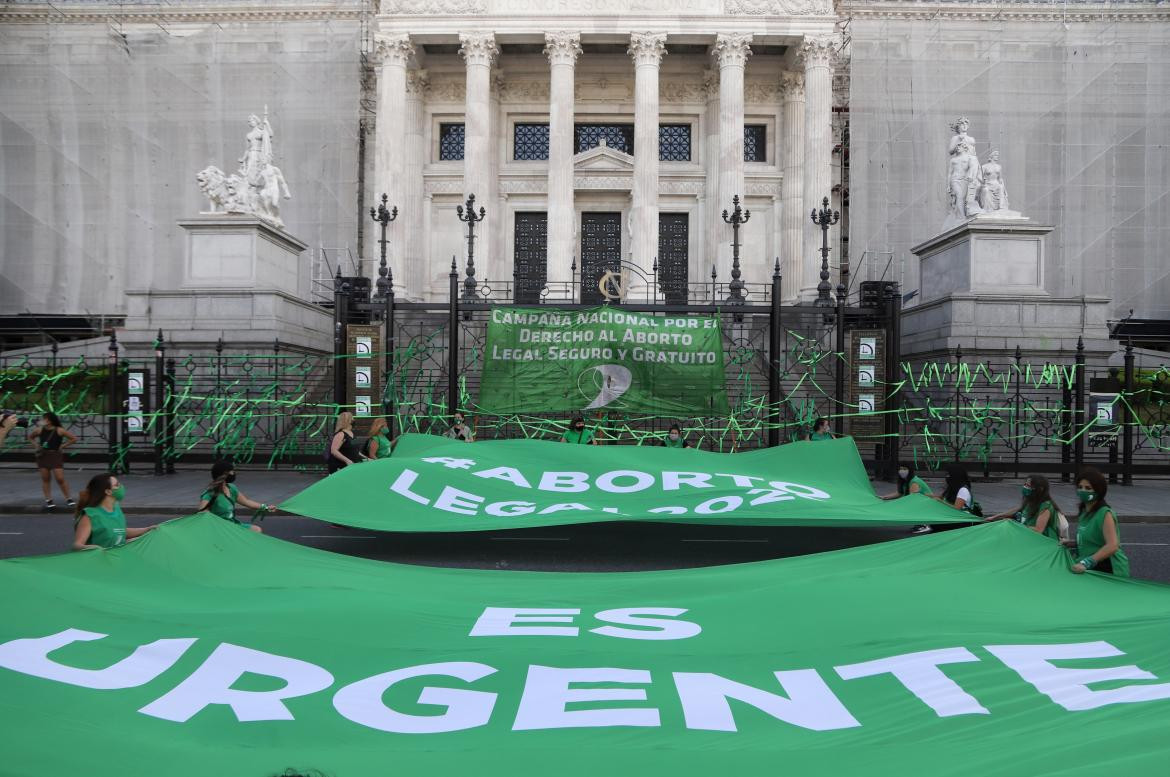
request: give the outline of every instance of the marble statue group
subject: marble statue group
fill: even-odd
[[[250,129],[246,136],[245,154],[239,159],[239,167],[236,173],[228,175],[213,164],[196,174],[198,185],[211,204],[212,211],[255,216],[281,229],[285,225],[280,217],[279,200],[292,198],[280,168],[273,164],[273,132],[265,107],[264,118],[253,115],[249,117]]]
[[[987,163],[981,165],[978,158],[975,139],[968,134],[970,123],[966,117],[960,117],[950,126],[954,134],[948,145],[947,195],[949,204],[948,213],[943,229],[949,229],[978,216],[1019,219],[1022,215],[1010,210],[998,150],[994,148],[990,150]]]

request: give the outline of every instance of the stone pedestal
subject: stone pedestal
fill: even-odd
[[[226,344],[263,348],[266,354],[276,338],[284,345],[327,352],[332,350],[332,313],[308,302],[308,266],[302,255],[308,244],[257,219],[249,217],[209,214],[178,222],[188,235],[177,289],[144,289],[127,291],[126,333],[118,337],[128,348],[151,343],[160,327],[168,342],[194,348],[215,343],[221,336]]]
[[[910,249],[920,260],[920,292],[924,302],[955,293],[1038,296],[1047,294],[1044,282],[1044,238],[1054,227],[1034,223],[1027,219],[1005,220],[979,217],[959,225]]]

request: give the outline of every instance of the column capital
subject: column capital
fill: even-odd
[[[750,46],[753,36],[748,33],[719,33],[711,52],[716,57],[720,67],[744,67],[747,59],[751,54]]]
[[[804,96],[804,78],[802,73],[794,71],[781,71],[779,81],[779,91],[783,101],[790,101],[803,100]]]
[[[580,34],[566,31],[545,32],[545,46],[543,52],[548,58],[550,65],[574,65],[578,57],[582,52],[580,41]]]
[[[409,35],[385,35],[379,34],[375,36],[374,49],[374,55],[379,65],[391,64],[405,66],[415,54],[415,50],[409,39]]]
[[[719,70],[712,68],[708,68],[703,71],[703,83],[708,101],[718,99],[720,87],[720,79]]]
[[[407,83],[406,92],[408,97],[420,97],[424,95],[426,90],[429,85],[428,74],[425,69],[411,69],[407,71]]]
[[[644,33],[631,33],[629,46],[627,52],[632,58],[636,67],[644,65],[659,66],[663,57],[666,53],[666,45],[667,33],[660,33],[646,32]]]
[[[465,60],[467,65],[483,65],[491,68],[499,52],[493,32],[485,33],[461,33],[459,37],[461,45],[459,52]]]
[[[798,59],[807,69],[815,67],[830,67],[835,53],[836,38],[830,35],[806,36],[799,47]]]

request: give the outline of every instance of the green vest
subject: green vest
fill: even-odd
[[[228,483],[229,497],[220,490],[213,496],[211,491],[205,491],[201,496],[201,501],[208,501],[208,511],[226,520],[236,523],[241,523],[235,516],[235,507],[238,496],[238,490],[236,486]]]
[[[924,480],[917,476],[913,476],[908,484],[908,488],[914,484],[918,484],[920,494],[928,496],[932,495],[932,491],[929,485]],[[908,490],[908,494],[913,493]]]
[[[104,548],[110,548],[124,545],[126,538],[126,523],[124,515],[119,505],[115,503],[113,510],[108,512],[99,506],[85,508],[83,512],[91,521],[91,532],[86,544],[97,545]]]
[[[685,440],[681,436],[676,440],[670,440],[669,434],[663,441],[663,446],[670,448],[685,448],[686,446]]]
[[[1046,501],[1041,503],[1034,513],[1030,515],[1024,510],[1018,511],[1015,515],[1015,519],[1027,527],[1032,528],[1036,526],[1038,520],[1038,516],[1046,510],[1049,510],[1049,518],[1043,534],[1058,541],[1060,540],[1059,530],[1057,524],[1056,509],[1050,501]]]
[[[380,433],[373,438],[377,443],[376,459],[380,459],[389,458],[392,453],[391,442],[385,433]]]
[[[834,439],[831,433],[814,432],[810,436],[810,440],[816,441],[829,440]]]
[[[586,428],[579,432],[571,429],[565,432],[561,441],[576,444],[588,444],[593,440],[594,434],[593,430]]]
[[[1078,559],[1094,554],[1105,545],[1103,529],[1106,512],[1113,512],[1108,505],[1103,505],[1089,516],[1082,515],[1078,521],[1077,537]],[[1119,577],[1129,577],[1129,561],[1123,550],[1119,547],[1111,558],[1113,574]],[[1118,541],[1120,546],[1120,523],[1114,515]]]

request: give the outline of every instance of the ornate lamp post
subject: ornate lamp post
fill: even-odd
[[[822,263],[820,274],[820,281],[817,288],[818,294],[814,304],[819,307],[832,308],[833,304],[831,297],[832,286],[829,281],[830,275],[828,263],[829,248],[828,241],[828,233],[830,226],[837,224],[840,217],[840,212],[829,210],[829,197],[824,197],[820,211],[814,208],[811,213],[812,223],[820,225],[822,232],[822,245],[821,249]]]
[[[465,301],[472,302],[479,298],[476,288],[474,261],[474,226],[485,218],[486,212],[484,208],[480,207],[477,215],[475,208],[475,194],[469,194],[466,203],[466,211],[463,205],[457,207],[457,215],[461,222],[468,223],[468,240],[466,277],[463,283],[463,291],[460,298]]]
[[[727,209],[722,212],[722,218],[725,223],[731,224],[733,231],[733,261],[729,286],[729,293],[725,303],[731,305],[742,305],[745,301],[743,293],[744,284],[741,279],[739,230],[741,225],[747,222],[750,218],[750,211],[741,209],[739,194],[732,197],[733,208],[729,216]]]
[[[380,224],[381,232],[379,243],[380,247],[380,260],[376,285],[377,291],[377,299],[383,303],[383,321],[385,328],[383,383],[383,399],[384,413],[388,418],[390,437],[394,435],[393,420],[393,395],[389,388],[390,377],[392,372],[395,334],[394,329],[394,296],[392,272],[387,260],[387,230],[389,223],[397,219],[398,211],[397,206],[387,209],[388,195],[383,193],[378,209],[370,207],[370,215],[373,221]]]

